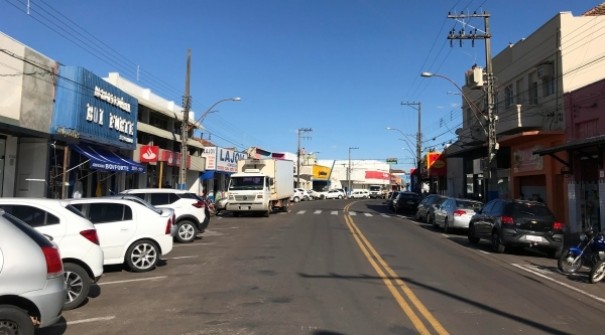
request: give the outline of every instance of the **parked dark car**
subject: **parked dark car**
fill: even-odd
[[[388,209],[393,209],[394,207],[394,201],[397,196],[399,192],[400,191],[391,191],[393,192],[389,192],[389,194],[386,199],[385,202]]]
[[[422,199],[417,207],[415,218],[418,221],[428,223],[433,223],[433,214],[435,207],[433,207],[448,198],[447,197],[434,194],[432,194],[427,196]]]
[[[563,247],[563,225],[554,216],[546,205],[535,201],[504,199],[494,199],[486,204],[481,211],[473,216],[469,224],[468,237],[469,243],[478,244],[481,238],[491,240],[492,248],[495,252],[502,253],[509,247],[533,247],[546,249],[551,257],[558,257]]]
[[[415,213],[416,210],[420,201],[420,195],[414,192],[399,192],[397,196],[393,202],[393,208],[395,212],[400,214],[411,213]]]

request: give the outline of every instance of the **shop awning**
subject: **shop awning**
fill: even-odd
[[[215,170],[208,170],[204,172],[200,175],[201,180],[208,180],[213,179],[215,174]]]
[[[89,167],[92,169],[110,171],[135,173],[145,172],[145,167],[141,164],[120,155],[90,144],[73,144],[69,147],[74,151],[85,157],[89,160]]]

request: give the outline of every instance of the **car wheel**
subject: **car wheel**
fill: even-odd
[[[339,195],[338,198],[339,199],[343,199],[343,196]]]
[[[188,220],[184,220],[177,223],[177,232],[175,237],[178,242],[183,243],[187,243],[191,242],[195,239],[196,233],[196,229],[193,222]]]
[[[293,203],[294,202],[296,203],[300,201],[300,198],[297,196],[296,195],[293,199]]]
[[[589,277],[591,283],[596,283],[602,280],[605,276],[605,262],[602,260],[598,260],[591,270]]]
[[[34,326],[32,320],[26,311],[20,308],[14,306],[6,305],[0,305],[0,334],[17,334],[34,335]]]
[[[136,242],[128,248],[126,255],[126,262],[129,269],[134,272],[142,272],[149,271],[154,269],[159,259],[159,249],[156,244],[148,240],[142,240]]]
[[[64,272],[66,291],[66,300],[63,309],[66,310],[71,310],[81,305],[88,296],[89,290],[90,292],[91,283],[90,279],[86,271],[80,266],[76,264],[67,262],[68,263],[64,263]]]
[[[480,239],[480,238],[475,236],[475,228],[474,226],[470,226],[468,230],[467,235],[469,243],[473,244],[475,245],[479,243]]]
[[[503,253],[505,250],[505,246],[502,242],[498,232],[496,231],[495,230],[492,234],[492,250],[498,253]]]

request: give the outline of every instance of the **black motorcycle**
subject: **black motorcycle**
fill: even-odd
[[[605,237],[602,232],[598,231],[595,227],[588,227],[580,237],[580,241],[578,245],[572,246],[563,251],[558,261],[558,267],[560,271],[566,274],[576,273],[582,266],[587,266],[595,269],[597,264],[601,261],[605,261]],[[600,277],[602,278],[604,274]]]

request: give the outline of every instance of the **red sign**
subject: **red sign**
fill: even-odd
[[[390,180],[390,173],[386,172],[378,171],[366,171],[365,174],[365,179],[375,179],[386,180]]]
[[[435,152],[426,154],[427,166],[430,175],[435,176],[445,176],[447,171],[446,166],[446,162],[445,158],[441,156],[441,153]]]
[[[159,155],[159,146],[143,145],[140,149],[139,156],[139,160],[141,163],[156,162],[158,161]]]

